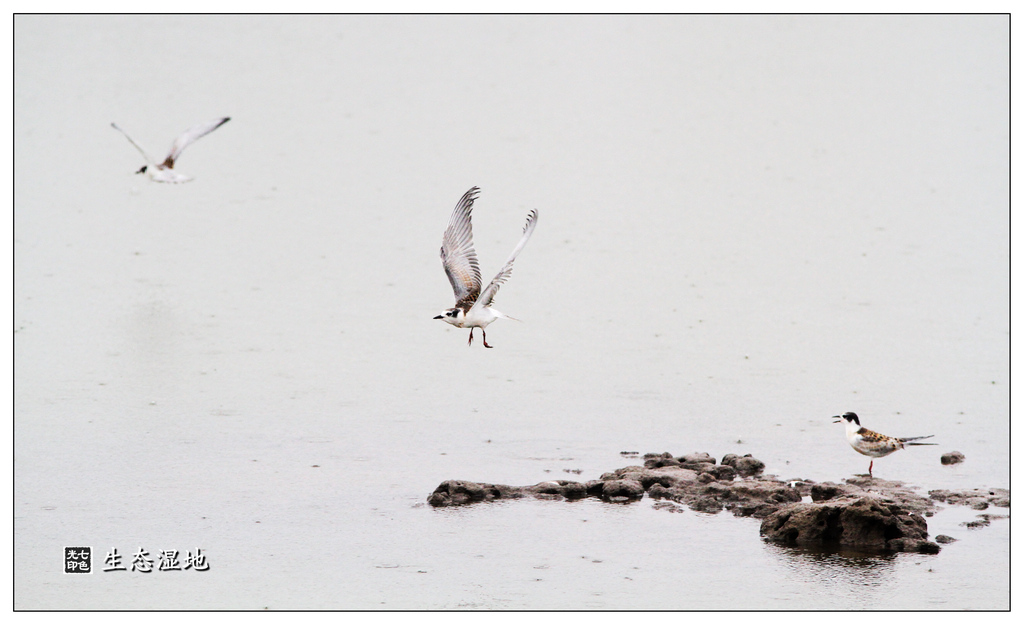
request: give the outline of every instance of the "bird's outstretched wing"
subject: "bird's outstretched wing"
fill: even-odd
[[[445,271],[453,288],[456,301],[456,305],[473,302],[480,293],[482,283],[478,260],[473,246],[472,233],[471,214],[474,202],[480,190],[475,186],[464,194],[453,211],[447,228],[444,234],[440,253]]]
[[[539,215],[538,211],[535,209],[528,214],[522,237],[514,249],[503,267],[500,271],[483,291],[477,299],[474,307],[478,306],[483,307],[491,305],[496,294],[501,286],[511,275],[514,261],[523,248],[534,231]]]
[[[142,154],[146,161],[150,164],[155,164],[153,160],[126,132],[114,123],[112,121],[111,125],[112,127],[122,133],[135,148]]]
[[[181,153],[187,146],[218,128],[225,123],[230,121],[230,117],[224,117],[210,122],[197,125],[189,129],[176,138],[168,155],[161,165],[168,168],[173,168],[175,162],[179,157]]]

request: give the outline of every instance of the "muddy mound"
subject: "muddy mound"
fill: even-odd
[[[909,551],[938,554],[940,544],[928,540],[926,517],[932,516],[937,502],[983,509],[990,505],[1009,508],[1009,492],[1004,489],[975,489],[968,491],[930,491],[928,498],[900,482],[860,476],[837,483],[797,479],[784,481],[762,473],[766,465],[750,455],[725,454],[720,463],[704,451],[678,456],[668,453],[644,454],[643,465],[629,465],[604,474],[598,479],[589,481],[553,480],[523,487],[449,479],[441,483],[427,499],[431,506],[442,507],[527,497],[570,501],[596,497],[611,503],[631,503],[647,497],[660,501],[654,507],[680,513],[685,506],[694,511],[713,514],[726,510],[737,516],[763,519],[759,530],[765,540],[783,544],[852,547],[864,550]]]

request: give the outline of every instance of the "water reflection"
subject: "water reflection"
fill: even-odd
[[[789,571],[802,580],[828,584],[863,586],[881,586],[890,582],[895,572],[898,554],[893,552],[881,553],[864,552],[848,549],[831,549],[819,547],[795,547],[766,543],[766,550]]]

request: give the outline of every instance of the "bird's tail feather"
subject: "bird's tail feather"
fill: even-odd
[[[491,312],[498,318],[506,319],[519,322],[523,322],[516,318],[507,315],[491,307]]]
[[[928,436],[911,437],[903,438],[899,439],[901,443],[912,445],[937,445],[937,443],[928,443],[910,442],[915,441],[931,438],[935,435],[926,435]]]

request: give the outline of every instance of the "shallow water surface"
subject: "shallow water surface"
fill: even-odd
[[[640,460],[621,451],[754,455],[779,477],[837,481],[868,469],[829,417],[851,410],[870,428],[898,436],[933,434],[938,445],[905,450],[875,462],[875,474],[923,489],[1009,486],[1007,19],[1003,16],[467,16],[197,17],[17,16],[15,49],[15,606],[20,609],[395,608],[724,609],[1007,609],[1009,521],[968,531],[976,511],[946,508],[929,520],[931,531],[958,538],[938,555],[819,553],[764,544],[756,520],[656,509],[648,499],[630,505],[524,500],[451,509],[429,508],[426,496],[446,478],[523,485],[551,479],[590,479]],[[523,323],[500,320],[488,328],[489,350],[432,317],[453,303],[437,252],[452,206],[470,186],[480,185],[473,230],[485,280],[494,274],[519,237],[527,211],[539,208],[540,221],[496,304]],[[130,563],[137,550],[204,550],[211,570],[61,574],[62,547],[92,545],[97,569],[113,547]],[[140,155],[108,125],[114,120],[153,153],[190,125],[222,115],[233,120],[185,151],[177,166],[196,180],[179,186],[153,184],[136,175]],[[962,465],[941,466],[939,456],[956,448],[968,457]],[[175,72],[159,71],[167,49],[176,50]]]

